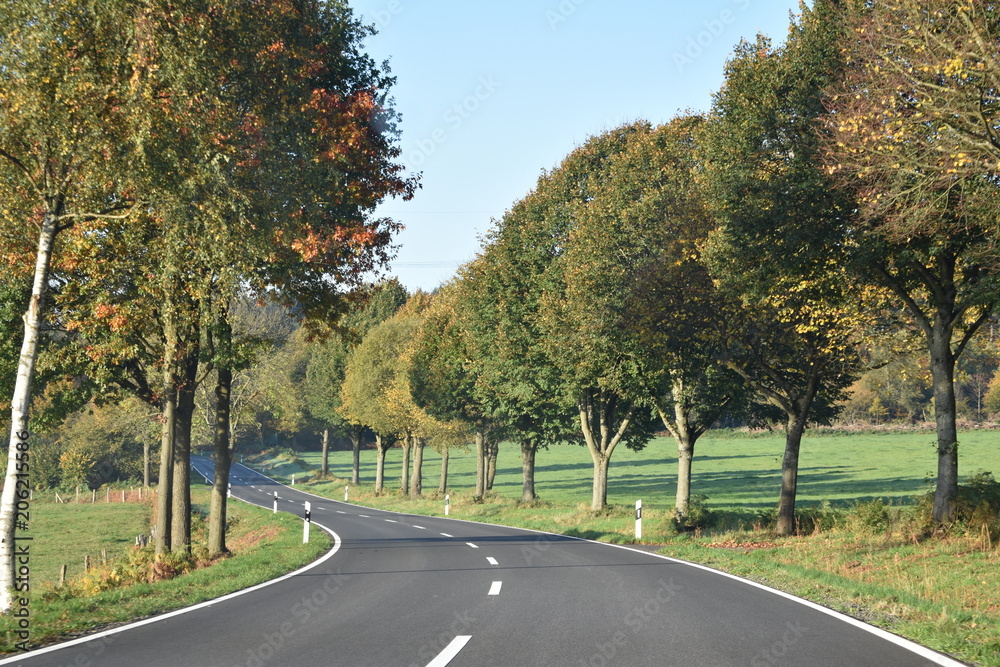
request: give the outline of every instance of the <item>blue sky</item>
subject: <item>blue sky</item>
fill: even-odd
[[[783,42],[797,0],[704,0],[700,2],[660,0],[352,0],[353,11],[380,31],[365,42],[365,50],[379,62],[388,58],[398,85],[391,92],[401,119],[403,160],[410,170],[422,173],[422,188],[410,202],[388,201],[378,212],[399,219],[407,228],[396,238],[401,247],[391,270],[408,289],[431,290],[452,277],[459,265],[472,259],[481,247],[480,238],[505,211],[532,188],[542,169],[550,169],[590,136],[639,118],[662,124],[682,110],[706,111],[722,81],[723,66],[740,38],[752,39],[759,31]]]

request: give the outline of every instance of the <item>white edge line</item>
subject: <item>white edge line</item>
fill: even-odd
[[[489,590],[488,595],[494,596],[499,595],[502,585],[502,581],[493,581]]]
[[[455,637],[426,667],[444,667],[449,664],[452,659],[461,651],[471,638],[471,635],[461,635]]]
[[[105,631],[88,635],[61,643],[20,653],[0,661],[0,665],[12,664],[40,655],[93,641],[112,635],[194,611],[273,585],[306,572],[330,559],[339,549],[342,542],[340,537],[329,528],[317,522],[311,522],[328,532],[334,540],[334,544],[328,553],[313,562],[295,571],[239,591],[193,605]],[[237,498],[235,499],[266,509],[270,508]]]
[[[703,565],[622,545],[608,543],[533,529],[519,528],[497,524],[446,517],[429,517],[441,520],[497,527],[582,541],[636,552],[714,573],[775,594],[831,616],[901,647],[944,667],[967,667],[966,663],[961,662],[918,643],[864,622],[838,611],[751,580]],[[388,510],[378,510],[406,516],[428,518],[428,516]],[[280,483],[242,464],[235,463],[277,484]],[[315,496],[327,500],[332,500],[323,496]]]

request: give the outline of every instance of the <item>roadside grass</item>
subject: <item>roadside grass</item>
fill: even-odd
[[[928,538],[917,499],[931,489],[928,479],[936,464],[933,431],[812,435],[803,440],[799,484],[800,536],[784,538],[768,530],[779,490],[782,435],[749,436],[718,434],[701,439],[694,465],[693,492],[704,495],[701,508],[708,528],[679,533],[671,520],[675,482],[675,448],[670,440],[659,438],[641,452],[617,451],[611,465],[607,510],[595,513],[589,509],[592,467],[586,449],[567,445],[539,452],[536,463],[536,487],[540,500],[520,503],[521,473],[517,447],[501,445],[495,488],[481,503],[472,499],[476,465],[472,453],[452,452],[449,467],[449,516],[456,518],[542,530],[620,544],[634,544],[634,501],[643,499],[643,544],[663,554],[730,572],[828,606],[964,660],[989,667],[1000,667],[1000,553],[995,535],[958,528]],[[374,451],[362,452],[361,485],[350,487],[350,503],[423,515],[444,516],[444,496],[438,492],[439,456],[428,448],[425,453],[423,496],[415,501],[399,493],[399,451],[386,467],[386,492],[374,494]],[[351,452],[337,451],[330,454],[331,477],[319,480],[320,453],[266,453],[246,462],[287,483],[293,472],[302,489],[342,501],[351,471]],[[961,433],[961,460],[969,470],[1000,471],[1000,449],[996,430]]]
[[[284,512],[274,516],[271,511],[236,501],[229,504],[229,529],[226,542],[233,554],[208,564],[201,560],[198,568],[170,579],[107,588],[115,566],[154,568],[150,555],[152,547],[144,549],[129,547],[114,554],[117,558],[106,568],[100,567],[72,579],[61,587],[51,581],[36,582],[33,575],[30,611],[30,645],[35,648],[117,624],[132,621],[199,603],[267,581],[312,562],[331,547],[330,536],[323,530],[312,530],[309,544],[302,545],[302,520]],[[114,513],[98,517],[103,506],[63,505],[58,511],[62,516],[53,518],[53,525],[67,526],[86,519],[97,523],[90,529],[103,535],[129,536],[129,544],[138,532],[112,525],[116,520]],[[49,561],[62,563],[79,553],[82,547],[56,528],[54,536],[43,538],[36,532],[33,549],[52,551]],[[193,518],[193,553],[204,552],[207,541],[207,527],[202,517],[208,513],[208,490],[197,484],[192,490]],[[13,652],[18,639],[15,634],[17,620],[4,615],[0,619],[0,652]],[[147,522],[153,506],[143,503],[144,518]]]
[[[36,498],[31,504],[30,535],[31,539],[31,585],[35,587],[44,584],[53,585],[58,582],[62,564],[67,565],[67,577],[71,578],[84,574],[85,558],[89,555],[92,565],[100,565],[102,550],[110,557],[115,557],[134,544],[136,535],[149,533],[150,519],[150,505],[145,502],[78,504],[62,504],[46,499]]]

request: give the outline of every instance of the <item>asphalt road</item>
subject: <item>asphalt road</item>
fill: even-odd
[[[311,502],[312,531],[325,527],[335,534],[335,549],[323,561],[278,582],[61,647],[42,649],[0,662],[28,666],[194,667],[333,666],[361,667],[568,666],[576,667],[645,666],[725,667],[729,666],[890,667],[962,664],[816,606],[707,569],[626,548],[505,527],[373,510],[314,496],[281,485],[243,466],[233,465],[232,490],[235,497],[270,508],[277,490],[279,510],[302,514],[305,502]],[[205,459],[195,459],[195,468],[212,475]]]

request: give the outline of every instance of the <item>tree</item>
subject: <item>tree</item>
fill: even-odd
[[[380,440],[398,437],[404,449],[404,459],[401,480],[401,490],[406,494],[410,489],[408,454],[419,426],[416,407],[413,403],[404,379],[408,371],[405,361],[405,353],[419,325],[420,314],[427,303],[427,296],[419,293],[411,298],[404,307],[391,318],[373,327],[349,357],[341,392],[342,408],[347,419],[371,428]],[[381,492],[384,473],[384,448],[378,447],[376,491]]]
[[[996,112],[1000,55],[996,7],[986,2],[955,3],[896,0],[855,10],[843,42],[850,67],[843,83],[828,83],[827,164],[859,201],[859,216],[855,242],[862,276],[872,276],[905,306],[929,353],[934,398],[938,460],[933,516],[937,522],[948,522],[954,517],[958,488],[958,437],[956,425],[955,366],[975,334],[988,319],[997,304],[996,207],[1000,157],[1000,126]]]
[[[353,423],[343,414],[340,388],[343,384],[349,355],[371,328],[395,314],[406,303],[406,291],[397,280],[393,279],[372,286],[357,293],[360,300],[336,327],[332,334],[314,340],[309,347],[306,375],[306,386],[307,406],[312,416],[324,424],[323,459],[321,474],[327,474],[328,466],[327,461],[329,430],[349,437],[352,443],[353,459],[351,484],[360,484],[360,446],[365,427],[359,423]]]
[[[765,37],[740,44],[726,68],[726,82],[715,98],[707,136],[706,182],[719,227],[710,237],[705,259],[718,285],[725,316],[719,323],[720,359],[785,417],[786,438],[776,530],[784,535],[793,532],[800,440],[810,421],[827,421],[836,411],[836,402],[851,383],[858,363],[854,333],[859,330],[858,295],[845,290],[850,283],[845,274],[848,222],[854,205],[823,173],[818,163],[819,141],[814,124],[824,112],[820,91],[840,74],[840,36],[843,30],[839,2],[822,0],[803,8],[800,20],[792,24],[786,45],[776,50]]]
[[[0,209],[4,256],[13,263],[33,255],[35,267],[11,409],[11,433],[6,478],[0,502],[0,610],[9,609],[14,581],[14,505],[18,476],[18,453],[24,460],[29,446],[28,413],[40,328],[44,315],[56,238],[72,229],[75,234],[95,233],[110,218],[129,215],[137,195],[125,179],[130,160],[126,129],[144,90],[145,77],[135,61],[136,27],[132,2],[114,0],[98,3],[75,0],[57,3],[18,0],[5,3],[0,11],[0,69],[4,73],[0,86]]]
[[[452,423],[452,429],[439,429],[446,438],[451,431],[461,430],[459,423],[474,432],[477,460],[474,499],[482,500],[486,490],[488,462],[487,439],[491,431],[496,428],[488,413],[488,409],[476,393],[477,376],[471,358],[469,335],[465,318],[468,312],[462,305],[462,284],[450,282],[433,299],[413,344],[409,381],[414,402],[431,417]],[[461,440],[461,433],[452,441],[457,445]],[[445,447],[442,453],[446,454],[449,448]]]

